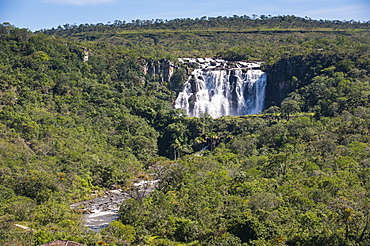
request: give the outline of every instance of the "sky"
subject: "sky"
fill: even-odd
[[[38,0],[0,0],[0,23],[9,22],[13,25],[20,28],[26,28],[32,31],[61,26],[65,24],[81,24],[112,23],[116,20],[120,20],[128,22],[139,19],[144,20],[160,19],[167,20],[178,18],[199,18],[205,16],[209,17],[241,15],[251,16],[254,14],[258,16],[263,15],[270,15],[274,16],[283,15],[293,15],[301,17],[309,17],[317,20],[321,19],[326,20],[352,20],[364,22],[370,21],[370,0],[258,0],[148,0]]]

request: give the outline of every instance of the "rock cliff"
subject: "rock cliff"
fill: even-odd
[[[158,77],[159,78],[161,82],[170,82],[170,80],[174,72],[175,65],[170,61],[165,59],[156,60],[146,59],[145,60],[140,61],[143,72],[143,74],[149,77],[150,78],[154,78]]]

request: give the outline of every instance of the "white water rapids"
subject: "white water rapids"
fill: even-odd
[[[93,199],[76,203],[71,205],[70,207],[75,210],[83,212],[84,225],[92,230],[99,233],[101,229],[105,227],[111,222],[118,219],[119,215],[119,206],[127,199],[131,198],[128,193],[126,193],[119,189],[106,191],[103,196],[97,197]],[[141,180],[133,184],[134,187],[137,187],[138,192],[145,196],[154,190],[159,180]]]
[[[225,62],[222,68],[218,67],[206,67],[203,62],[198,69],[194,70],[178,96],[175,103],[175,108],[183,109],[189,117],[199,117],[206,113],[215,118],[227,115],[237,115],[256,114],[262,112],[265,96],[265,90],[267,78],[266,74],[261,70],[256,68],[258,64],[240,62],[233,68],[228,68]]]

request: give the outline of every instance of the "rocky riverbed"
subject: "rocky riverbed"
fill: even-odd
[[[71,205],[70,208],[83,212],[83,218],[85,222],[85,226],[96,232],[100,232],[100,230],[106,226],[111,222],[119,217],[118,213],[120,204],[122,204],[123,201],[132,197],[129,193],[127,193],[120,189],[115,189],[106,191],[103,195],[90,200],[79,202]],[[158,180],[144,180],[133,184],[133,188],[137,188],[137,191],[146,193],[146,195],[155,189]]]
[[[71,208],[77,210],[82,211],[84,221],[86,226],[95,231],[98,232],[104,227],[108,225],[112,221],[118,219],[118,214],[119,206],[123,201],[129,197],[127,193],[125,193],[118,189],[114,190],[110,190],[105,192],[103,196],[99,197],[89,200],[76,203],[71,205]]]

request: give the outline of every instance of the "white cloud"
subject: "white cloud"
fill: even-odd
[[[115,1],[116,0],[46,0],[47,2],[60,3],[58,4],[71,5],[83,6],[88,5],[94,5],[108,3]]]

